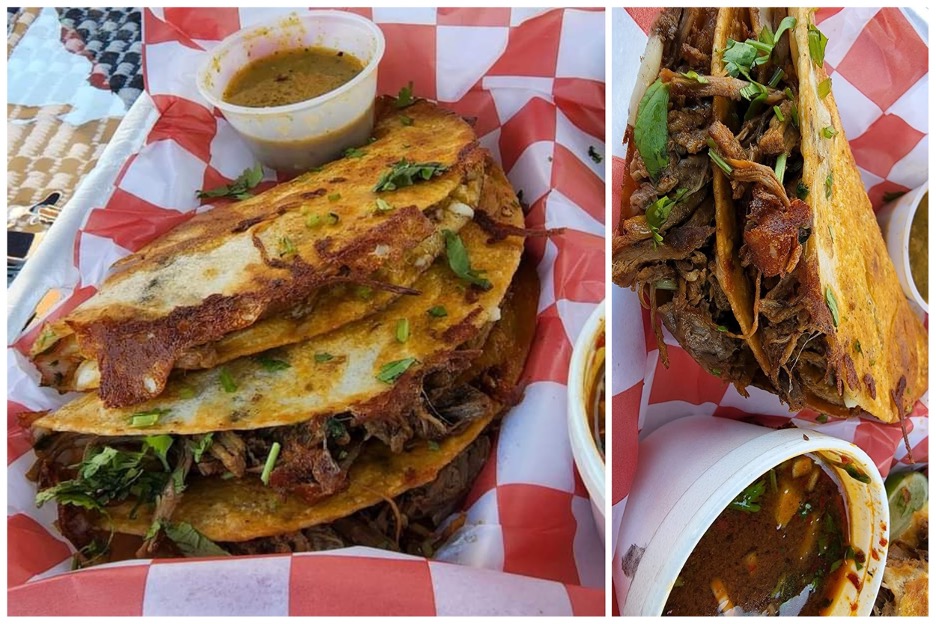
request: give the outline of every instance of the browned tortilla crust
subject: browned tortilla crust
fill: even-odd
[[[216,341],[303,300],[319,288],[337,281],[364,280],[377,269],[396,263],[435,230],[432,222],[421,212],[437,206],[463,184],[482,175],[485,155],[469,124],[451,112],[422,101],[406,109],[413,123],[404,127],[397,112],[381,100],[375,138],[360,158],[345,158],[247,200],[200,214],[116,265],[97,294],[52,328],[59,341],[52,349],[40,349],[34,354],[40,369],[67,356],[72,373],[82,360],[96,360],[101,376],[100,393],[107,406],[130,406],[160,394],[179,357],[194,347]],[[374,183],[396,162],[404,157],[414,162],[441,162],[448,170],[431,181],[380,194],[395,207],[387,215],[374,213]],[[340,216],[340,223],[323,228],[306,227],[307,215],[332,212]],[[45,381],[67,388],[70,375],[54,375]],[[195,288],[214,279],[223,284],[220,289]],[[296,250],[284,255],[280,245],[285,240]],[[197,267],[197,278],[181,266]],[[338,183],[343,183],[337,200],[332,200]]]

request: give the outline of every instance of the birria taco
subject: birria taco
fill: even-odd
[[[707,369],[742,388],[752,384],[778,394],[793,410],[806,407],[837,416],[869,415],[888,423],[900,420],[927,388],[926,331],[904,298],[847,141],[823,65],[826,40],[807,9],[666,9],[653,27],[632,104],[622,223],[614,242],[614,281],[638,289],[644,302],[689,353]],[[662,330],[654,322],[664,357]]]
[[[526,232],[522,208],[504,172],[484,152],[475,170],[458,164],[479,150],[471,132],[453,138],[461,122],[427,102],[408,108],[411,124],[403,125],[393,113],[393,126],[451,131],[435,148],[428,137],[419,154],[445,162],[442,175],[426,174],[393,190],[373,186],[381,172],[373,162],[352,181],[339,179],[335,163],[323,168],[330,190],[356,196],[368,209],[353,205],[332,207],[341,219],[324,227],[313,224],[302,245],[330,272],[354,286],[381,284],[390,295],[379,302],[323,282],[331,290],[312,297],[296,289],[286,301],[297,314],[262,316],[242,332],[256,332],[237,347],[224,332],[190,336],[190,346],[214,342],[221,361],[192,370],[177,364],[154,397],[125,406],[110,404],[103,392],[106,368],[101,368],[101,392],[85,392],[56,411],[23,417],[36,436],[37,460],[29,475],[39,484],[38,504],[58,503],[58,527],[76,547],[80,564],[89,564],[136,555],[210,555],[315,550],[359,544],[429,555],[457,524],[439,527],[468,491],[489,454],[491,423],[519,398],[518,384],[535,329],[539,288],[535,268],[521,260]],[[199,227],[219,234],[206,216],[156,242],[123,266],[149,266],[150,260],[187,254],[186,237]],[[314,174],[257,196],[257,204],[273,207],[272,224],[291,214],[315,214],[298,206],[278,211],[285,197],[326,183]],[[291,272],[301,283],[308,259],[297,251],[275,258],[268,276],[257,270],[258,281]],[[352,259],[372,255],[363,274],[325,261],[339,236]],[[395,167],[400,155],[381,142],[398,130],[378,122],[377,139],[367,148],[380,152],[384,169]],[[405,227],[374,239],[373,232],[406,212],[429,225],[416,233]],[[124,303],[94,304],[116,335],[125,333]],[[257,207],[236,205],[207,212],[223,224],[237,221],[230,212],[255,212]],[[147,319],[174,318],[168,302],[162,302]],[[199,248],[226,244],[206,235]],[[230,267],[215,263],[219,281]]]
[[[408,125],[400,124],[400,113],[386,97],[377,101],[374,141],[348,155],[255,197],[201,213],[143,249],[118,262],[96,294],[64,318],[44,328],[31,353],[45,383],[63,390],[97,390],[108,407],[129,406],[160,395],[173,369],[202,369],[324,333],[383,307],[405,292],[443,249],[443,230],[457,232],[477,207],[485,156],[470,125],[453,113],[423,100],[407,108]],[[392,191],[392,199],[374,192]]]

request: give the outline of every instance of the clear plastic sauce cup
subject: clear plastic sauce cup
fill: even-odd
[[[303,14],[293,14],[241,30],[229,36],[208,53],[196,76],[197,86],[202,96],[220,111],[247,143],[253,153],[262,164],[283,172],[303,172],[336,158],[346,149],[366,144],[373,129],[378,64],[385,50],[385,40],[377,24],[355,14],[339,11],[311,11]],[[247,107],[230,104],[223,100],[223,94],[236,73],[251,62],[284,50],[292,50],[304,47],[322,47],[341,51],[360,60],[365,68],[351,80],[334,90],[317,97],[292,104],[272,107]]]

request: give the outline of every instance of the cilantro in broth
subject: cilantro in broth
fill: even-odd
[[[753,513],[761,510],[760,499],[766,489],[766,483],[764,479],[760,479],[749,486],[729,504],[728,508],[748,513]]]

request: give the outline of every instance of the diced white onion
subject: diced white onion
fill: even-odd
[[[663,42],[659,35],[654,34],[648,40],[644,55],[638,73],[636,84],[632,93],[628,114],[628,125],[633,126],[636,119],[638,106],[647,89],[656,79],[661,67],[663,51]]]
[[[85,360],[78,366],[75,377],[75,386],[77,391],[83,391],[93,389],[99,387],[100,377],[100,372],[96,361],[90,360]]]
[[[469,206],[463,203],[456,201],[454,201],[449,204],[448,209],[455,214],[464,217],[469,218],[473,218],[474,214],[474,210]]]

